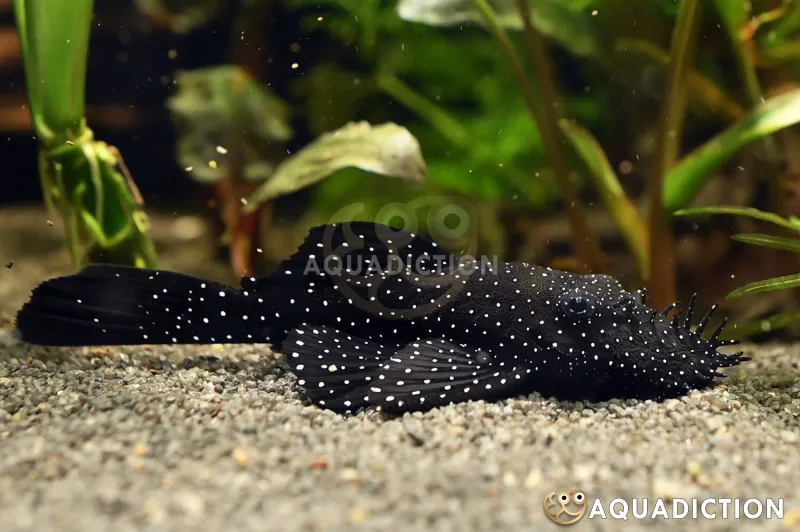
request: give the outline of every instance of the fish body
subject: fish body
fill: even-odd
[[[686,318],[667,319],[672,307],[658,313],[646,305],[646,292],[629,293],[614,278],[604,275],[580,275],[522,263],[477,261],[452,255],[422,236],[378,224],[350,222],[315,227],[295,253],[267,277],[243,279],[239,290],[184,274],[108,265],[90,265],[77,274],[52,279],[39,285],[17,315],[17,336],[24,341],[42,345],[110,345],[236,343],[272,343],[285,354],[304,396],[314,404],[347,414],[369,408],[395,412],[427,409],[469,400],[495,400],[535,391],[567,399],[668,398],[709,385],[722,367],[734,366],[749,359],[740,353],[725,355],[717,349],[737,342],[719,340],[722,326],[708,339],[701,337],[715,307],[691,330],[694,299],[689,304]]]

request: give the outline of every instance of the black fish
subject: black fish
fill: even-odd
[[[719,354],[718,349],[738,342],[718,339],[725,322],[707,340],[701,337],[716,306],[691,330],[694,296],[682,322],[679,313],[670,321],[668,315],[677,304],[659,312],[647,307],[646,292],[627,293],[617,281],[606,275],[580,275],[519,263],[477,262],[455,257],[423,237],[378,224],[353,222],[314,227],[300,248],[269,277],[242,279],[241,290],[178,273],[93,264],[76,274],[48,280],[36,288],[17,316],[17,336],[25,342],[59,346],[156,344],[273,343],[285,356],[306,398],[319,406],[347,413],[370,407],[388,411],[422,410],[468,400],[493,400],[536,391],[565,399],[668,398],[709,385],[721,367],[732,367],[750,359],[741,354]]]

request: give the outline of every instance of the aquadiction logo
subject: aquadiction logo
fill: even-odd
[[[587,507],[585,492],[578,490],[574,490],[567,492],[561,492],[556,497],[556,492],[551,492],[545,497],[544,504],[544,511],[548,518],[559,525],[570,525],[576,523],[585,515]]]
[[[546,495],[544,501],[544,511],[546,516],[556,524],[565,526],[575,524],[584,518],[591,519],[597,518],[623,520],[634,519],[638,520],[647,519],[784,519],[784,499],[730,498],[683,499],[641,498],[628,499],[618,498],[611,499],[606,505],[599,497],[590,505],[585,490],[570,490],[572,491],[551,492]]]

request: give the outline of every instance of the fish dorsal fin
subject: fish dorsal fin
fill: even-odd
[[[410,259],[414,261],[424,257],[442,256],[450,258],[451,254],[440,247],[434,242],[420,235],[386,225],[370,222],[354,221],[316,226],[311,229],[303,243],[291,257],[282,263],[276,273],[298,270],[302,272],[311,268],[315,264],[321,272],[327,257],[330,265],[337,260],[331,255],[343,259],[342,266],[351,270],[362,268],[361,274],[367,274],[366,268],[370,265],[388,268],[390,255],[399,256],[405,261]]]
[[[344,271],[359,275],[368,275],[376,273],[376,268],[381,271],[397,269],[399,264],[415,266],[430,257],[445,265],[457,262],[456,257],[431,240],[417,234],[372,222],[354,221],[321,225],[313,227],[295,253],[280,264],[273,274],[259,279],[245,278],[241,280],[244,289],[263,290],[276,284],[299,281],[331,284],[329,274]]]

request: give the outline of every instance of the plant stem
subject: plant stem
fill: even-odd
[[[528,0],[516,0],[524,25],[526,39],[540,86],[541,98],[537,98],[536,90],[525,72],[525,68],[510,39],[487,0],[473,0],[474,4],[481,14],[488,28],[497,40],[509,64],[520,91],[541,133],[546,152],[554,169],[566,206],[566,212],[572,228],[572,239],[575,250],[585,269],[595,272],[605,271],[608,262],[595,235],[590,229],[586,215],[570,177],[570,171],[563,148],[563,144],[556,111],[557,96],[550,63],[544,44],[544,40],[532,24]]]
[[[14,7],[20,34],[32,118],[37,137],[44,146],[51,147],[82,137],[85,129],[84,108],[86,73],[93,5],[93,0],[15,0]]]
[[[425,120],[447,140],[459,149],[473,152],[486,161],[496,160],[492,150],[474,140],[468,130],[457,120],[445,110],[406,84],[391,72],[384,71],[377,74],[377,85],[387,94],[410,109],[421,118]],[[538,204],[541,199],[540,190],[531,186],[531,178],[514,166],[506,166],[505,174],[510,184],[518,190],[520,194],[533,204]]]
[[[404,83],[392,73],[383,71],[377,75],[377,85],[384,91],[433,125],[446,139],[456,146],[467,149],[471,149],[470,134],[462,125],[444,110]]]
[[[559,123],[567,138],[572,144],[576,152],[582,157],[597,190],[607,209],[616,222],[635,258],[642,280],[648,276],[649,268],[649,250],[647,229],[639,210],[627,195],[600,144],[589,131],[577,124],[562,118]]]
[[[681,0],[675,28],[673,32],[666,90],[661,122],[658,133],[657,151],[654,164],[654,171],[650,185],[650,217],[649,221],[650,247],[650,273],[648,281],[648,287],[654,307],[666,306],[676,299],[676,286],[675,244],[669,217],[663,206],[664,184],[667,174],[677,160],[680,150],[687,94],[687,82],[688,74],[691,70],[692,58],[701,12],[700,0]]]
[[[257,211],[245,214],[240,211],[241,199],[249,196],[256,187],[242,181],[242,174],[244,170],[246,141],[244,133],[241,129],[234,127],[235,119],[227,133],[228,138],[230,167],[229,173],[215,189],[226,234],[230,237],[229,250],[230,263],[237,276],[242,277],[254,275],[253,259],[258,240],[266,236],[259,233],[261,219],[270,217],[272,213],[271,204],[262,204]],[[268,52],[268,45],[263,29],[271,11],[276,6],[268,0],[246,0],[241,3],[234,23],[235,31],[241,38],[234,41],[229,49],[230,63],[241,66],[254,79],[263,81],[265,77]],[[247,87],[242,77],[234,77],[230,91],[238,98]]]
[[[740,119],[746,115],[746,110],[710,78],[693,68],[688,74],[689,96],[709,108],[720,111],[731,121]],[[663,65],[667,65],[669,61],[669,53],[663,50],[656,44],[639,39],[631,39],[621,38],[616,41],[614,50],[620,53],[639,53]],[[613,62],[609,61],[604,63],[610,70],[614,71]]]
[[[94,261],[122,263],[142,267],[156,267],[155,250],[148,234],[149,224],[142,207],[142,199],[119,153],[115,148],[95,139],[84,118],[86,73],[93,7],[93,0],[15,0],[14,7],[21,44],[31,117],[39,144],[39,171],[45,201],[49,209],[58,211],[65,225],[68,247],[75,267]]]
[[[727,26],[729,35],[743,80],[747,96],[751,109],[756,108],[764,102],[762,90],[754,62],[745,45],[742,30],[730,22]],[[774,138],[770,136],[762,138],[761,142],[768,165],[768,177],[770,188],[770,197],[773,208],[777,214],[784,216],[788,215],[788,205],[783,193],[779,165],[779,151]],[[722,13],[723,20],[726,17]]]

